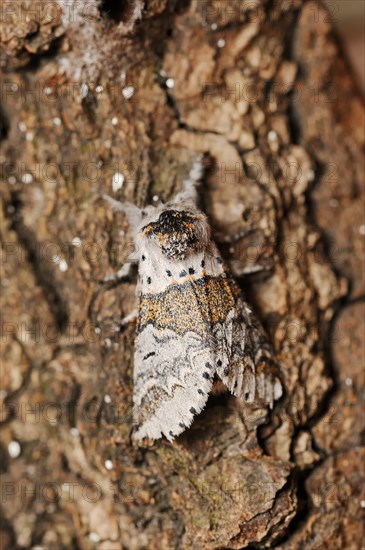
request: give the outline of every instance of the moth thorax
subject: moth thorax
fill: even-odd
[[[207,235],[208,231],[206,227],[205,217],[198,212],[181,211],[173,209],[169,209],[162,212],[156,222],[152,222],[144,228],[143,234],[156,242],[165,256],[174,259],[182,259],[190,252],[199,249],[206,244],[202,242],[203,237]]]

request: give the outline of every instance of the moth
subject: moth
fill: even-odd
[[[156,439],[164,436],[171,441],[191,425],[195,416],[204,409],[214,384],[219,380],[240,401],[247,404],[261,403],[270,407],[282,395],[282,388],[268,341],[258,321],[224,263],[211,235],[211,231],[206,215],[198,209],[198,186],[202,176],[202,158],[198,158],[181,190],[171,202],[141,209],[130,203],[121,203],[106,195],[102,195],[113,208],[126,214],[135,242],[136,255],[133,259],[139,262],[137,292],[138,304],[134,359],[133,418],[137,428],[134,434],[135,439],[149,438]],[[128,271],[128,266],[123,266],[116,275],[106,279],[122,278]]]

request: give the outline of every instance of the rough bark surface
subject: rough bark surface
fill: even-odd
[[[1,549],[85,549],[200,548],[360,549],[364,538],[361,520],[365,505],[362,447],[364,378],[364,330],[363,105],[332,29],[331,17],[317,1],[182,1],[170,0],[10,2],[3,18],[3,53],[2,194],[3,198],[2,243],[2,511]],[[229,395],[214,397],[192,427],[172,444],[162,440],[149,445],[133,443],[131,417],[134,325],[115,331],[118,321],[134,308],[135,275],[121,285],[99,284],[103,277],[119,267],[131,251],[126,219],[113,213],[97,198],[97,188],[110,193],[124,180],[116,196],[141,204],[172,197],[199,152],[208,158],[201,203],[209,216],[219,246],[266,327],[280,362],[285,394],[264,426],[257,429],[254,415],[244,414]]]

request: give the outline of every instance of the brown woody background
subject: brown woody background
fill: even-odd
[[[342,21],[316,1],[152,0],[125,2],[77,0],[51,2],[5,1],[2,13],[2,227],[2,328],[1,547],[5,549],[142,549],[201,548],[360,549],[364,535],[361,519],[365,508],[362,433],[364,382],[364,260],[363,171],[364,110],[359,85],[334,29]],[[254,416],[244,415],[231,396],[212,398],[206,410],[173,445],[164,440],[139,446],[131,441],[131,414],[134,325],[115,331],[118,321],[134,307],[135,275],[122,285],[102,285],[99,280],[120,266],[131,250],[126,219],[109,211],[97,198],[96,188],[140,205],[173,195],[200,152],[208,158],[201,203],[214,228],[218,244],[267,329],[281,365],[286,391],[267,424],[257,430]]]

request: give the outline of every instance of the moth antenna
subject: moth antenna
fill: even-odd
[[[200,185],[204,170],[203,159],[203,155],[199,155],[195,160],[187,178],[183,183],[181,189],[174,198],[174,202],[178,203],[179,202],[186,204],[189,204],[196,208],[198,203],[198,196],[197,187]]]
[[[104,200],[108,202],[112,209],[116,212],[121,212],[125,213],[125,205],[128,203],[123,203],[104,193],[100,193],[100,197]]]
[[[127,202],[121,202],[108,195],[102,192],[100,195],[102,199],[106,201],[111,207],[113,211],[117,212],[121,212],[125,214],[127,218],[129,224],[131,228],[134,233],[136,232],[141,222],[142,218],[142,210],[134,204]]]
[[[141,19],[142,19],[142,13],[144,5],[144,1],[142,0],[136,0],[133,9],[133,14],[132,16],[134,20]]]

